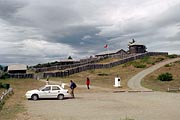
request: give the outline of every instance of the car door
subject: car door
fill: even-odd
[[[59,96],[60,90],[61,90],[59,86],[52,86],[51,95],[52,98],[57,98],[58,94]]]
[[[45,86],[47,87],[43,88],[39,94],[40,98],[51,98],[51,86]]]

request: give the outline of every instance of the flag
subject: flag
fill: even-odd
[[[108,48],[108,47],[107,43],[105,46],[104,44],[104,48]]]

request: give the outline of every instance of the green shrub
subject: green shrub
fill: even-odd
[[[130,64],[126,63],[125,62],[122,66],[123,68],[126,67],[130,66]]]
[[[99,73],[98,76],[108,76],[108,74],[104,73]]]
[[[167,55],[168,58],[177,58],[179,56],[175,54],[171,54],[173,55]]]
[[[5,104],[4,100],[3,100],[1,101],[0,102],[0,110],[2,110],[4,104]]]
[[[171,65],[170,64],[166,64],[165,67],[170,67]]]
[[[159,75],[157,79],[161,81],[169,81],[173,80],[173,78],[172,74],[167,72],[168,73],[163,73]]]
[[[165,67],[171,67],[175,65],[172,63],[168,64],[166,64]]]
[[[152,62],[152,65],[155,65],[155,62]]]
[[[9,74],[7,73],[3,73],[1,77],[0,78],[1,79],[5,79],[9,78]]]
[[[164,58],[157,58],[155,62],[160,62],[164,60]]]
[[[151,57],[148,56],[146,56],[142,58],[141,61],[145,63],[148,63],[149,62],[149,58]]]
[[[137,64],[135,65],[134,66],[134,67],[139,68],[146,68],[146,65],[142,64]]]

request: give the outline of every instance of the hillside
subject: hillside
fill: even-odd
[[[166,65],[150,74],[143,79],[142,84],[144,86],[148,88],[150,88],[154,90],[161,91],[167,91],[168,88],[177,88],[175,89],[180,88],[180,74],[179,76],[180,70],[180,61],[179,61],[169,64]],[[173,80],[171,81],[161,81],[157,79],[158,75],[162,74],[163,73],[167,73],[167,72],[172,74],[173,76]]]
[[[55,80],[63,82],[69,82],[70,79],[74,80],[76,83],[81,84],[85,84],[86,78],[87,77],[89,77],[91,80],[91,85],[98,86],[106,87],[111,88],[113,88],[114,83],[114,79],[117,75],[120,76],[122,81],[121,82],[122,88],[120,89],[128,89],[127,85],[127,81],[133,76],[137,73],[148,67],[149,67],[161,61],[168,59],[168,57],[164,56],[152,56],[150,57],[145,57],[141,59],[130,62],[114,67],[106,69],[100,69],[90,70],[74,74],[68,77],[64,78],[50,78],[50,80]]]

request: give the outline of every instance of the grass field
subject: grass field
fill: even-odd
[[[154,64],[163,60],[168,59],[167,57],[163,56],[155,56],[153,57],[146,57],[142,59],[131,62],[114,67],[109,69],[105,69],[91,70],[78,73],[65,78],[50,78],[50,83],[52,81],[51,80],[56,81],[62,82],[69,83],[70,80],[74,80],[77,84],[84,85],[85,85],[86,79],[88,77],[89,77],[91,81],[91,85],[96,86],[115,89],[122,90],[128,89],[127,84],[128,80],[137,73]],[[26,99],[25,96],[26,91],[29,90],[33,89],[38,88],[44,85],[45,84],[37,80],[27,79],[8,79],[6,80],[0,80],[3,84],[6,83],[10,84],[10,85],[14,90],[15,94],[14,94],[8,99],[7,99],[2,111],[0,111],[0,120],[10,120],[15,119],[18,114],[23,112],[27,110],[23,104]],[[122,88],[115,88],[113,87],[114,83],[114,79],[117,75],[121,77],[121,82]],[[146,66],[142,68],[137,67],[140,63]],[[173,67],[169,67],[166,69],[173,69]],[[174,78],[178,80],[178,76]],[[178,63],[174,63],[179,65],[179,61]],[[104,61],[104,63],[106,62],[108,61]]]
[[[166,65],[156,71],[151,74],[150,74],[143,79],[142,84],[144,86],[151,89],[158,91],[167,91],[168,88],[180,88],[180,61],[179,61],[169,64]],[[157,79],[158,75],[163,74],[161,73],[165,73],[168,72],[172,74],[173,76],[173,80],[171,81],[161,81]]]

